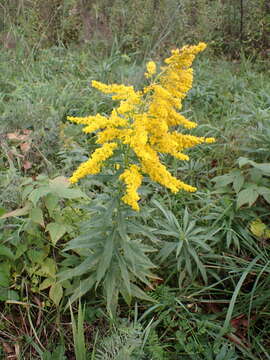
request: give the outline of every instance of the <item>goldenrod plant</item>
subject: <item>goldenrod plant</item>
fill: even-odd
[[[69,182],[74,183],[89,175],[96,176],[104,170],[104,177],[112,190],[101,198],[97,195],[87,208],[90,214],[89,219],[80,226],[80,235],[68,243],[66,250],[75,250],[81,257],[79,266],[59,273],[60,281],[77,278],[74,282],[76,288],[72,290],[71,302],[79,298],[93,287],[102,284],[110,315],[115,312],[120,293],[128,304],[134,296],[148,301],[154,300],[137,284],[142,283],[149,289],[153,288],[150,280],[159,278],[151,271],[155,267],[147,253],[157,251],[159,240],[152,228],[144,224],[144,215],[139,206],[140,195],[139,190],[145,176],[176,193],[180,190],[195,192],[196,188],[183,182],[172,175],[160,158],[162,153],[170,155],[182,161],[189,160],[189,156],[183,151],[198,144],[215,142],[214,138],[199,137],[178,132],[178,126],[188,129],[196,128],[197,124],[187,119],[180,112],[183,100],[192,86],[193,76],[191,65],[197,54],[205,49],[206,44],[200,43],[195,46],[185,46],[181,49],[172,50],[171,56],[165,59],[165,65],[158,70],[157,64],[152,61],[147,63],[145,76],[150,82],[141,90],[136,90],[131,86],[113,84],[109,85],[93,80],[91,85],[106,94],[112,94],[112,99],[120,102],[109,115],[99,114],[82,117],[67,117],[70,121],[84,125],[83,131],[87,134],[95,133],[97,147],[88,160],[81,164],[71,177]]]
[[[181,125],[185,128],[190,129],[195,128],[197,124],[187,119],[178,112],[182,107],[182,101],[192,87],[193,73],[191,66],[196,54],[206,49],[206,43],[200,43],[196,46],[186,46],[181,49],[172,50],[171,56],[165,60],[165,66],[161,67],[159,75],[157,72],[157,64],[152,61],[148,62],[145,77],[150,79],[150,84],[140,91],[136,91],[132,86],[119,85],[115,84],[107,85],[97,81],[92,81],[92,86],[106,94],[113,94],[111,99],[120,101],[119,106],[113,109],[109,117],[100,114],[84,117],[67,117],[70,121],[86,126],[82,129],[86,134],[96,132],[96,143],[101,146],[94,151],[89,160],[81,164],[69,180],[73,183],[88,175],[98,174],[106,163],[105,161],[114,155],[118,150],[122,153],[121,163],[117,163],[117,167],[122,170],[118,178],[126,184],[126,194],[122,197],[123,201],[135,210],[139,210],[138,202],[140,198],[138,191],[145,173],[153,180],[168,188],[175,193],[182,189],[189,192],[193,192],[197,189],[174,177],[160,160],[159,153],[166,153],[180,160],[189,160],[189,156],[185,154],[183,150],[205,142],[209,143],[214,142],[213,138],[198,137],[181,133],[176,130],[176,126]]]

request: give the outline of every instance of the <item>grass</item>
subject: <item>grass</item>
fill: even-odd
[[[171,212],[176,217],[179,227],[189,224],[194,223],[203,244],[198,244],[196,236],[185,228],[187,241],[182,253],[172,254],[160,261],[160,257],[153,253],[151,259],[158,264],[157,272],[160,278],[154,284],[154,289],[144,289],[155,302],[150,304],[142,299],[127,306],[121,299],[116,318],[111,319],[106,312],[104,295],[99,289],[91,291],[82,299],[83,309],[74,305],[70,313],[64,310],[64,301],[58,307],[52,303],[47,290],[39,290],[40,275],[30,277],[24,268],[23,273],[11,270],[9,281],[0,278],[4,286],[19,293],[19,299],[1,299],[0,338],[0,356],[17,355],[19,359],[75,359],[109,359],[113,360],[128,359],[211,359],[215,360],[250,359],[270,359],[269,329],[270,325],[269,292],[269,237],[252,235],[250,221],[260,218],[269,226],[269,204],[260,197],[253,206],[236,209],[235,195],[230,187],[220,188],[214,186],[213,177],[227,173],[236,168],[236,161],[241,155],[259,162],[268,163],[270,96],[270,73],[265,63],[243,58],[237,62],[208,57],[205,53],[196,61],[194,86],[187,99],[184,110],[191,119],[200,124],[193,134],[217,137],[217,143],[193,149],[190,163],[180,163],[167,159],[176,175],[198,187],[198,193],[172,195],[160,187],[147,184],[143,198],[144,216],[142,223],[153,228],[153,233],[159,240],[159,249],[174,240],[165,231],[167,226],[175,226],[169,222]],[[94,79],[110,83],[117,82],[139,86],[143,83],[144,61],[135,55],[122,54],[116,45],[101,57],[90,46],[82,48],[67,49],[59,47],[39,50],[26,55],[23,51],[0,51],[1,139],[2,150],[0,164],[1,212],[7,212],[22,206],[22,184],[26,177],[34,178],[43,172],[52,178],[58,175],[70,176],[78,163],[85,159],[93,144],[74,126],[66,121],[67,114],[77,116],[109,111],[114,103],[90,87],[90,81]],[[11,221],[1,220],[1,245],[16,251],[15,227],[19,237],[24,235],[24,218],[18,216]],[[50,249],[50,256],[67,268],[75,259],[67,256],[64,262],[62,248],[72,236],[66,235],[55,248]],[[97,182],[89,184],[87,180],[80,186],[89,196],[96,197],[103,186]],[[27,140],[20,140],[18,131],[30,130]],[[2,267],[7,255],[1,250],[0,258]],[[196,251],[199,261],[188,257]],[[185,262],[186,271],[177,265]],[[76,209],[85,218],[84,209]],[[23,143],[29,143],[28,150],[24,150]],[[17,134],[13,141],[8,134]],[[166,209],[162,212],[156,201]],[[5,265],[4,272],[12,265]],[[45,233],[44,238],[47,246],[48,240]]]

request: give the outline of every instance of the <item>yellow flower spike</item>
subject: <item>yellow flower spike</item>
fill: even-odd
[[[72,183],[76,183],[80,179],[88,175],[94,174],[98,174],[100,172],[101,168],[102,167],[105,160],[112,156],[114,149],[118,146],[117,143],[107,143],[102,146],[103,147],[96,149],[90,158],[90,159],[80,165],[78,169],[75,171],[70,179],[71,184]]]
[[[146,74],[144,74],[146,78],[150,78],[151,77],[155,74],[156,74],[157,69],[156,68],[156,63],[153,61],[149,61],[146,66],[147,72],[144,73]]]
[[[195,128],[197,124],[185,118],[179,111],[182,107],[182,101],[192,87],[193,73],[191,66],[196,54],[205,49],[206,44],[200,43],[195,46],[185,46],[180,49],[172,50],[171,56],[165,59],[165,66],[161,67],[161,72],[152,82],[141,91],[137,91],[131,86],[113,84],[107,85],[97,81],[92,81],[92,86],[106,94],[110,94],[113,100],[119,101],[119,105],[107,116],[99,115],[84,117],[67,117],[70,121],[85,125],[83,132],[88,133],[95,132],[96,138],[96,143],[101,145],[100,149],[95,150],[89,160],[79,166],[70,179],[73,183],[88,175],[99,173],[106,160],[113,155],[114,150],[122,143],[121,149],[124,153],[125,164],[119,164],[119,157],[113,169],[126,168],[119,178],[126,184],[126,193],[121,199],[136,211],[140,210],[138,204],[139,196],[137,191],[142,182],[143,174],[148,176],[154,181],[166,187],[175,193],[181,190],[192,192],[196,191],[196,188],[186,184],[173,176],[160,160],[159,153],[166,153],[182,161],[189,161],[189,156],[184,153],[185,149],[191,148],[202,143],[211,143],[216,140],[212,138],[199,137],[178,132],[171,128],[180,125],[187,129]],[[151,61],[147,63],[145,77],[150,78],[156,74],[156,64]]]
[[[140,173],[140,168],[136,165],[132,165],[122,173],[119,177],[119,179],[123,181],[126,185],[126,193],[122,198],[123,202],[124,202],[130,206],[136,211],[140,210],[139,209],[138,202],[140,198],[137,192],[137,189],[141,186],[142,180],[142,176]]]

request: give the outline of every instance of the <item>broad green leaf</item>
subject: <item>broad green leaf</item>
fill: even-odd
[[[244,183],[245,179],[243,175],[239,172],[239,174],[235,176],[234,180],[233,181],[233,188],[236,193],[238,193],[241,189]]]
[[[26,186],[22,192],[22,200],[25,201],[25,200],[29,194],[33,191],[34,187],[32,184],[27,186]]]
[[[10,267],[8,263],[3,263],[3,261],[0,265],[0,288],[3,287],[7,287],[9,286],[10,276]]]
[[[56,275],[56,268],[57,268],[55,260],[51,258],[48,258],[44,260],[44,261],[41,265],[40,269],[34,273],[37,275],[45,277],[53,277],[53,279]]]
[[[67,188],[71,185],[67,177],[61,176],[59,176],[49,181],[50,187],[53,191],[56,191],[61,188]]]
[[[243,190],[242,190],[238,193],[237,200],[237,208],[240,208],[242,205],[247,204],[250,206],[256,201],[259,195],[257,191],[257,187],[255,186],[251,186],[247,188]]]
[[[39,250],[31,249],[27,251],[27,255],[29,259],[30,259],[32,263],[35,263],[42,264],[44,260],[48,255],[48,251],[44,250]]]
[[[43,227],[45,226],[43,216],[42,210],[38,207],[35,207],[30,210],[29,215],[30,218],[33,222],[38,224],[42,226]]]
[[[0,256],[4,256],[10,258],[10,259],[14,259],[14,255],[11,250],[7,247],[3,245],[0,245]],[[1,265],[0,263],[0,267],[1,269]]]
[[[39,286],[39,290],[41,291],[46,289],[53,285],[54,283],[55,285],[55,279],[51,278],[46,278]]]
[[[46,195],[50,192],[50,187],[47,185],[43,186],[42,186],[32,191],[28,198],[33,204],[35,208],[37,204],[37,203],[41,197],[42,197]]]
[[[263,196],[263,197],[267,203],[268,202],[270,205],[270,189],[266,187],[258,187],[258,191],[261,196]]]
[[[62,298],[63,294],[63,289],[61,284],[57,283],[56,283],[52,285],[49,292],[49,298],[53,301],[56,306],[58,306]]]
[[[76,189],[60,188],[54,193],[60,197],[68,199],[84,198],[88,198],[86,194],[81,191],[80,189]]]
[[[60,238],[65,234],[67,230],[65,225],[63,224],[58,223],[54,222],[50,222],[46,227],[46,231],[48,231],[50,235],[53,245],[55,245]]]
[[[247,158],[243,157],[239,157],[237,161],[238,161],[239,167],[241,168],[246,165],[251,165],[253,166],[257,164],[253,161]]]
[[[232,173],[228,173],[230,174],[227,174],[219,176],[213,178],[212,181],[215,182],[215,187],[223,187],[233,182],[234,180],[234,175]]]
[[[270,163],[260,163],[262,164],[258,164],[254,165],[256,168],[262,171],[264,175],[269,176],[270,176]]]
[[[0,219],[2,215],[3,216],[6,212],[6,210],[4,208],[0,207]]]
[[[53,212],[57,206],[59,199],[59,197],[54,194],[53,194],[49,193],[51,194],[46,195],[44,199],[45,205],[47,209],[49,212],[50,216],[52,216]]]
[[[13,290],[11,290],[0,288],[0,301],[9,301],[7,300],[15,301],[19,301],[20,299],[20,298],[17,292]]]

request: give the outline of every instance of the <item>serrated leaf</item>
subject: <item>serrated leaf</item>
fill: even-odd
[[[257,187],[251,187],[251,186],[239,192],[237,198],[237,208],[240,208],[242,205],[247,204],[250,206],[256,201],[259,195],[257,191]]]
[[[52,222],[46,226],[46,231],[48,231],[50,235],[53,245],[56,245],[57,241],[65,234],[67,230],[65,225],[60,223]]]
[[[55,278],[56,274],[56,268],[57,268],[55,260],[51,258],[46,258],[48,259],[45,259],[41,266],[39,270],[35,272],[35,274],[40,276],[47,277],[51,277]]]
[[[261,171],[262,171],[263,174],[267,176],[270,176],[270,163],[262,163],[260,164],[255,164],[254,166]]]
[[[239,157],[238,159],[238,163],[240,168],[248,164],[249,165],[254,165],[252,166],[256,165],[256,163],[249,159],[244,157]]]
[[[46,278],[39,286],[39,290],[41,291],[46,289],[50,287],[51,286],[53,285],[51,284],[55,284],[55,280],[52,278]]]
[[[61,284],[57,283],[56,283],[52,285],[49,292],[49,298],[53,301],[56,306],[58,306],[62,298],[63,294],[63,289]]]
[[[27,255],[31,262],[34,263],[42,264],[45,258],[47,257],[48,253],[48,252],[44,250],[39,250],[31,249],[27,251]]]
[[[49,193],[51,194],[46,195],[44,199],[45,205],[49,213],[51,217],[53,212],[57,206],[59,199],[59,197],[54,194]]]
[[[28,198],[33,204],[35,208],[37,204],[37,203],[41,197],[45,196],[46,195],[50,192],[50,189],[48,185],[44,185],[46,186],[42,186],[32,191],[29,196]]]
[[[72,189],[64,188],[60,188],[54,193],[60,197],[67,199],[85,198],[88,198],[86,194],[85,194],[79,189]]]
[[[233,188],[236,193],[238,193],[241,189],[243,185],[245,180],[244,176],[240,173],[236,175],[233,181]]]
[[[22,192],[22,200],[25,201],[25,200],[29,194],[33,191],[34,188],[32,184],[27,186],[26,186]]]
[[[30,219],[35,223],[41,225],[43,227],[45,226],[43,216],[42,210],[40,208],[36,207],[30,210],[29,215]]]
[[[215,182],[215,187],[224,187],[229,184],[233,182],[234,180],[234,175],[232,173],[228,173],[230,174],[227,174],[219,176],[213,178],[212,181]]]

